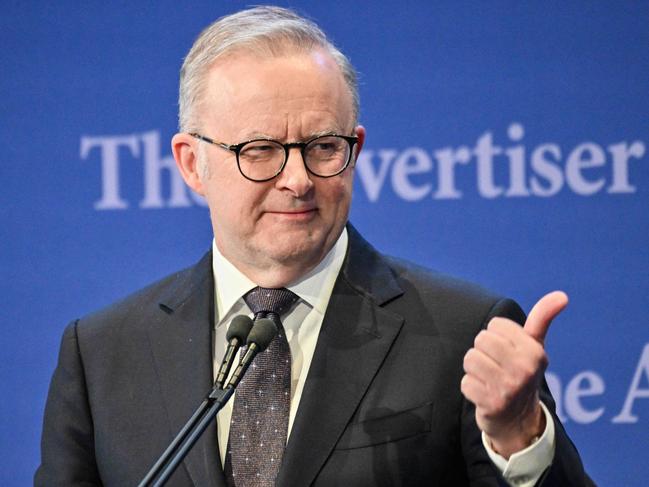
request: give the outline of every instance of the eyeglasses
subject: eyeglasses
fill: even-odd
[[[324,178],[333,177],[343,172],[352,160],[353,148],[359,137],[334,134],[321,135],[303,142],[292,142],[283,144],[275,140],[269,139],[257,139],[246,141],[233,145],[222,143],[196,133],[189,133],[193,137],[235,153],[239,171],[246,178],[252,181],[259,182],[269,181],[280,174],[285,168],[290,148],[299,148],[306,168],[313,175]]]

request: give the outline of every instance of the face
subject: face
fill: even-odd
[[[192,188],[207,198],[216,242],[221,253],[246,275],[259,284],[267,286],[287,285],[318,264],[335,243],[347,221],[352,193],[353,169],[352,164],[340,175],[329,178],[320,178],[307,172],[299,149],[292,149],[283,172],[273,180],[261,183],[247,180],[239,173],[234,153],[199,141],[185,134],[176,134],[173,143],[174,154],[185,179]],[[218,61],[208,74],[204,100],[201,106],[200,126],[203,135],[228,144],[233,144],[255,138],[271,138],[283,142],[305,141],[319,133],[356,134],[360,138],[355,150],[356,155],[364,141],[364,128],[354,126],[351,95],[334,60],[322,51],[261,59],[251,54],[237,54]],[[197,169],[197,156],[202,153],[207,169],[202,172]]]

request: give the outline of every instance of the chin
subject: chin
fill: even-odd
[[[326,242],[324,238],[314,239],[312,235],[307,234],[303,236],[293,234],[283,236],[284,238],[279,237],[268,250],[267,255],[273,260],[288,265],[295,263],[302,263],[309,262],[315,259],[320,259],[325,256],[323,250],[326,246]]]

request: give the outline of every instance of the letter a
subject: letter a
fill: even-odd
[[[647,343],[644,348],[633,378],[632,383],[627,394],[621,413],[612,419],[612,423],[636,423],[638,420],[638,416],[633,415],[631,411],[634,401],[639,398],[649,398],[649,388],[641,389],[639,388],[642,374],[649,380],[649,343]]]

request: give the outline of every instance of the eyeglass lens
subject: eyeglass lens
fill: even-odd
[[[270,178],[277,174],[285,162],[287,154],[283,146],[277,142],[265,140],[256,140],[246,144],[239,150],[239,161],[240,169],[246,177],[257,180],[262,180]],[[350,154],[350,144],[344,138],[336,136],[323,136],[309,142],[302,151],[305,163],[310,171],[319,176],[331,176],[340,172],[348,162]]]

